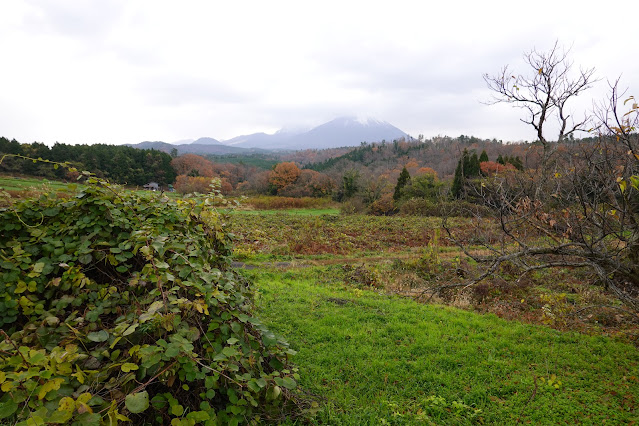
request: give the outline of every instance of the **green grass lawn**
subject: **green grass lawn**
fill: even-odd
[[[260,269],[243,272],[254,280],[258,295],[258,316],[276,332],[285,337],[298,352],[294,361],[300,368],[302,389],[318,396],[322,408],[314,420],[328,424],[376,425],[381,424],[571,424],[628,424],[638,420],[637,399],[639,395],[639,356],[636,347],[607,338],[588,336],[502,320],[493,315],[483,315],[437,305],[423,305],[408,299],[377,294],[345,285],[331,268],[322,267],[284,271]]]
[[[45,179],[29,177],[0,176],[0,188],[9,191],[26,191],[34,188],[39,190],[45,186],[54,190],[58,190],[60,191],[66,189],[67,184],[62,182]]]

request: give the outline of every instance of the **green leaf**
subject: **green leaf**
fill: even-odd
[[[159,261],[155,263],[155,266],[160,269],[168,269],[169,267],[168,263],[161,261]]]
[[[4,403],[0,403],[0,419],[6,418],[12,415],[16,412],[18,408],[18,404],[12,399],[9,399],[8,401]]]
[[[175,405],[171,405],[170,410],[173,415],[178,416],[182,416],[184,412],[184,408],[182,405],[176,404]]]
[[[138,323],[137,323],[130,326],[123,332],[122,336],[127,336],[133,333],[139,325]]]
[[[47,423],[63,424],[67,424],[70,419],[72,418],[73,414],[72,412],[68,411],[63,411],[57,410],[55,411],[54,411],[49,415],[47,419]]]
[[[225,347],[224,349],[223,347],[222,353],[228,357],[236,355],[238,353],[237,350],[231,347]]]
[[[297,387],[297,384],[295,380],[290,377],[284,377],[282,380],[282,384],[285,388],[289,389],[293,389]]]
[[[125,401],[126,408],[132,413],[136,414],[145,411],[149,406],[149,396],[147,391],[143,391],[135,394],[130,394],[126,396]]]
[[[138,370],[139,366],[137,364],[131,363],[125,363],[121,366],[121,370],[124,372],[128,372]]]
[[[257,384],[255,380],[252,380],[247,383],[247,387],[252,391],[256,393],[260,391],[261,389],[261,387]]]
[[[210,419],[210,415],[207,412],[203,411],[194,411],[187,414],[186,418],[197,422],[203,422]]]
[[[97,342],[103,342],[107,340],[109,336],[108,332],[104,330],[101,330],[96,332],[92,332],[87,335],[87,337],[90,341]]]
[[[99,426],[101,418],[100,414],[96,413],[83,413],[75,418],[74,424],[80,424],[84,426]]]

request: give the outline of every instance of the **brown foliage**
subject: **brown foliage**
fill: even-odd
[[[513,165],[509,163],[505,165],[496,162],[490,161],[480,163],[480,169],[483,175],[490,176],[507,171],[514,171],[517,169]]]
[[[436,179],[437,181],[438,176],[437,172],[432,168],[430,167],[421,167],[416,171],[415,175],[424,175],[428,174],[429,175],[433,175]]]
[[[269,183],[276,187],[278,191],[296,182],[300,176],[302,172],[300,168],[293,162],[284,162],[276,165],[269,175]]]
[[[335,187],[334,181],[328,176],[313,170],[305,170],[307,169],[301,171],[299,177],[294,183],[287,186],[278,191],[278,194],[293,197],[322,197],[330,195]]]
[[[212,162],[198,155],[192,154],[185,154],[176,158],[171,161],[171,165],[178,175],[190,175],[196,174],[197,176],[208,177],[213,177],[218,176],[214,171]]]
[[[386,216],[394,214],[397,212],[397,208],[393,199],[393,193],[384,193],[380,198],[373,202],[370,206],[370,210],[371,214],[378,215],[382,215]]]
[[[174,187],[177,192],[183,194],[196,192],[201,193],[209,193],[212,189],[210,185],[217,181],[219,184],[219,179],[208,177],[199,176],[195,176],[179,175],[176,180]]]

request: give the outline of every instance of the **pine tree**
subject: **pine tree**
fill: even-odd
[[[479,158],[479,161],[480,163],[489,161],[489,158],[485,150],[483,150]]]
[[[468,177],[475,177],[480,175],[480,163],[477,155],[476,152],[473,152],[470,158],[469,163],[469,169],[465,171],[465,175]]]
[[[523,165],[522,161],[519,156],[517,156],[512,163],[514,167],[518,170],[523,170]]]
[[[461,196],[463,185],[464,176],[463,175],[463,158],[458,161],[458,164],[456,168],[453,183],[452,181],[451,192],[453,198],[460,198]]]
[[[469,170],[471,169],[470,158],[469,154],[466,148],[463,152],[462,155],[462,176],[464,177],[468,176]]]
[[[501,154],[500,154],[497,159],[496,162],[500,164],[505,165],[505,161],[502,156]]]
[[[398,178],[398,179],[393,196],[393,200],[398,201],[401,197],[401,192],[402,188],[408,184],[410,180],[410,175],[406,167],[404,167],[401,172]]]

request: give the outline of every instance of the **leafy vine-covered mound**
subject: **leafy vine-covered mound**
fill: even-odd
[[[297,372],[287,364],[294,351],[252,316],[252,291],[249,283],[230,269],[231,242],[222,219],[205,198],[172,201],[164,196],[123,191],[92,178],[90,184],[80,192],[61,199],[54,195],[18,202],[0,211],[0,421],[26,425],[50,423],[92,424],[125,422],[181,425],[251,423],[281,415],[296,385]]]

